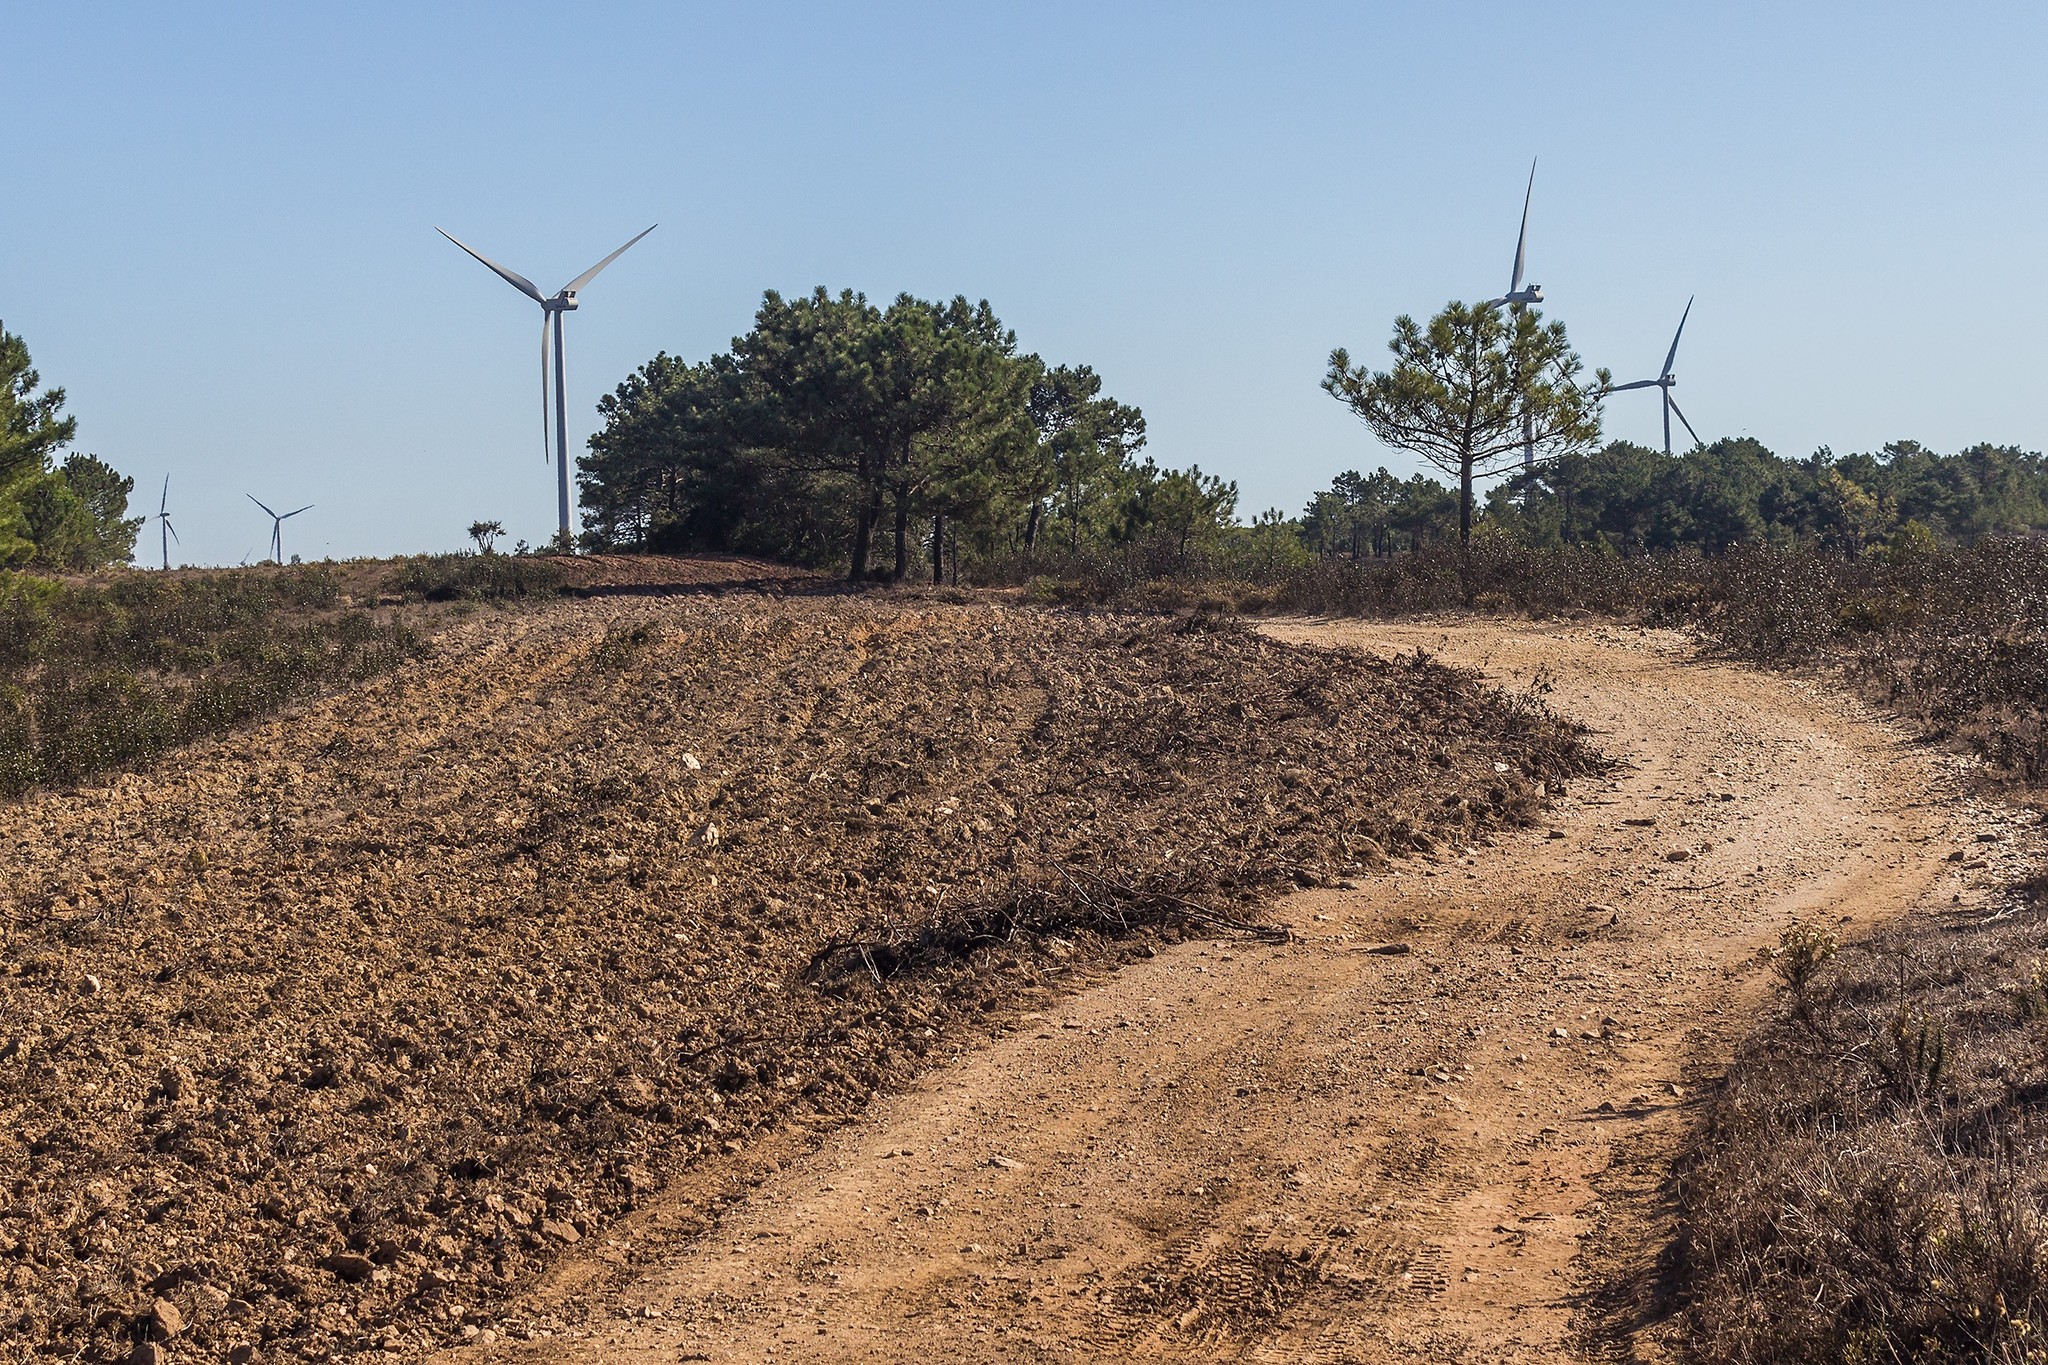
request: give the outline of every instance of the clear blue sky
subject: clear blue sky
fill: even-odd
[[[268,527],[242,494],[317,508],[288,527],[287,550],[338,556],[454,547],[479,516],[538,541],[553,525],[552,474],[541,464],[537,308],[433,234],[438,223],[551,291],[651,221],[662,226],[593,284],[568,324],[572,446],[581,450],[599,396],[659,349],[700,358],[744,330],[764,287],[983,297],[1048,361],[1090,363],[1149,419],[1153,456],[1237,479],[1243,512],[1299,506],[1342,468],[1408,469],[1317,388],[1332,345],[1379,358],[1393,317],[1504,288],[1528,160],[1540,155],[1529,260],[1588,364],[1652,375],[1688,295],[1699,295],[1678,368],[1680,401],[1706,438],[1747,432],[1791,456],[1914,437],[1943,450],[1986,439],[2042,447],[2044,185],[2048,185],[2048,7],[2016,4],[744,5],[62,5],[7,7],[8,134],[0,150],[0,320],[26,338],[46,381],[68,387],[80,442],[138,479],[138,504],[168,474],[188,560],[260,557]],[[1635,392],[1610,403],[1610,434],[1655,442],[1655,395]]]

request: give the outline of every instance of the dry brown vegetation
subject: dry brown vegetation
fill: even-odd
[[[1258,908],[1274,891],[1363,873],[1393,856],[1531,816],[1558,784],[1598,762],[1562,722],[1419,656],[1395,662],[1278,644],[1227,625],[1040,612],[930,599],[742,595],[586,603],[478,617],[456,627],[432,656],[256,729],[176,754],[158,772],[0,809],[9,863],[0,982],[0,1123],[20,1141],[0,1148],[0,1328],[8,1355],[119,1359],[152,1333],[199,1359],[254,1345],[273,1360],[427,1348],[694,1161],[713,1158],[766,1126],[835,1122],[946,1039],[974,1036],[991,1014],[1157,937],[1263,929]]]
[[[2048,927],[2028,911],[1983,926],[1908,921],[1838,952],[1830,936],[1808,927],[1790,932],[1777,964],[1787,992],[1782,1016],[1751,1040],[1732,1067],[1684,1179],[1691,1332],[1696,1353],[1709,1360],[1750,1362],[2039,1360],[2048,1312],[2048,1140],[2034,1116],[2048,1085]]]

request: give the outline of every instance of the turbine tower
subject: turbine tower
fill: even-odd
[[[552,298],[544,297],[528,279],[496,263],[436,226],[441,234],[543,308],[542,359],[543,436],[544,462],[547,458],[547,426],[550,326],[552,330],[554,381],[555,453],[558,470],[558,506],[560,538],[565,546],[570,545],[569,471],[566,455],[566,404],[563,368],[563,341],[562,314],[578,308],[577,294],[608,265],[653,230],[657,224],[640,233],[562,288]]]
[[[1505,305],[1518,314],[1524,307],[1543,302],[1542,286],[1535,284],[1523,285],[1526,262],[1526,240],[1529,212],[1533,194],[1533,180],[1537,162],[1532,157],[1532,166],[1525,192],[1525,202],[1512,270],[1510,288],[1504,296],[1486,301],[1480,307],[1491,308]],[[1532,417],[1524,411],[1524,473],[1533,471],[1535,462]],[[1532,487],[1527,496],[1533,499],[1534,492]]]
[[[311,504],[284,514],[278,514],[252,495],[245,495],[268,515],[273,519],[273,531],[271,541],[272,560],[282,566],[281,539],[281,522],[312,508]]]
[[[167,511],[168,474],[167,473],[160,499],[160,508],[157,518],[160,524],[160,538],[162,542],[162,566],[165,571],[169,570],[168,547],[171,540],[179,539]]]
[[[1672,453],[1671,416],[1676,413],[1697,446],[1704,444],[1676,404],[1670,392],[1677,382],[1672,369],[1679,343],[1693,301],[1690,297],[1660,372],[1657,378],[1609,386],[1606,393],[1655,387],[1661,390],[1663,407],[1664,452],[1669,457]]]

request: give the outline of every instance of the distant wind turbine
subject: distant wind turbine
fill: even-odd
[[[1529,213],[1533,195],[1533,182],[1537,161],[1532,157],[1532,166],[1525,192],[1525,202],[1513,265],[1509,291],[1502,297],[1486,301],[1481,307],[1488,308],[1506,306],[1518,314],[1524,307],[1543,302],[1542,286],[1533,283],[1523,287],[1526,262],[1526,242]],[[1533,421],[1531,415],[1524,411],[1524,471],[1532,471],[1535,463]],[[1528,496],[1534,498],[1533,486]]]
[[[1671,417],[1675,412],[1697,445],[1704,445],[1673,399],[1671,391],[1677,382],[1672,367],[1693,299],[1689,298],[1661,371],[1657,378],[1609,386],[1604,392],[1609,393],[1654,387],[1662,390],[1664,443],[1664,453],[1669,457],[1672,453]]]
[[[566,545],[570,538],[569,472],[566,451],[566,403],[563,370],[563,343],[562,314],[578,308],[577,293],[629,248],[654,230],[655,225],[640,233],[558,291],[552,298],[544,297],[528,279],[496,263],[436,226],[439,233],[543,307],[542,366],[543,424],[544,461],[547,457],[547,411],[549,356],[549,332],[551,326],[554,363],[555,450],[558,469],[558,504],[560,536]]]
[[[172,539],[179,539],[167,511],[168,475],[167,473],[160,499],[160,510],[157,518],[160,524],[160,538],[162,542],[162,564],[165,571],[169,570],[168,545]]]
[[[283,563],[281,547],[281,522],[312,508],[311,504],[284,514],[278,514],[252,495],[245,495],[273,519],[273,531],[271,541],[271,554],[273,561],[281,565]]]

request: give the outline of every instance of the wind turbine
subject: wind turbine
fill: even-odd
[[[281,551],[281,522],[312,508],[312,504],[284,514],[279,515],[252,495],[245,495],[268,515],[273,519],[273,531],[271,541],[272,560],[280,565],[283,563]]]
[[[160,538],[162,542],[163,569],[167,572],[169,567],[168,554],[168,545],[172,539],[179,539],[167,511],[168,474],[167,473],[160,499],[160,510],[157,518],[160,524]]]
[[[1672,370],[1679,343],[1693,301],[1690,297],[1660,373],[1657,378],[1609,386],[1606,393],[1654,387],[1662,390],[1664,442],[1664,452],[1668,457],[1672,454],[1671,431],[1671,417],[1675,412],[1697,445],[1704,445],[1672,397],[1671,391],[1677,381]]]
[[[569,474],[566,455],[566,405],[563,369],[563,343],[562,314],[578,308],[577,293],[619,256],[653,230],[657,224],[640,233],[562,288],[553,298],[544,297],[528,279],[490,260],[437,226],[439,233],[543,307],[542,364],[543,430],[544,462],[547,457],[547,411],[549,356],[549,331],[552,326],[555,411],[555,450],[558,469],[558,506],[560,535],[565,545],[570,538]]]
[[[1526,238],[1529,212],[1533,194],[1533,180],[1537,162],[1532,157],[1532,165],[1525,193],[1525,202],[1514,260],[1509,291],[1502,297],[1486,301],[1480,307],[1491,308],[1505,305],[1518,314],[1524,307],[1542,302],[1544,296],[1540,285],[1532,283],[1523,287],[1526,261]],[[1535,464],[1532,417],[1524,411],[1524,473],[1533,471]],[[1531,500],[1534,496],[1533,485],[1527,495]]]
[[[1533,195],[1533,180],[1537,162],[1533,159],[1525,195],[1525,203],[1513,266],[1509,291],[1502,297],[1485,301],[1481,307],[1509,306],[1517,313],[1524,306],[1543,302],[1542,286],[1532,283],[1523,287],[1526,261],[1526,237],[1530,206]]]

